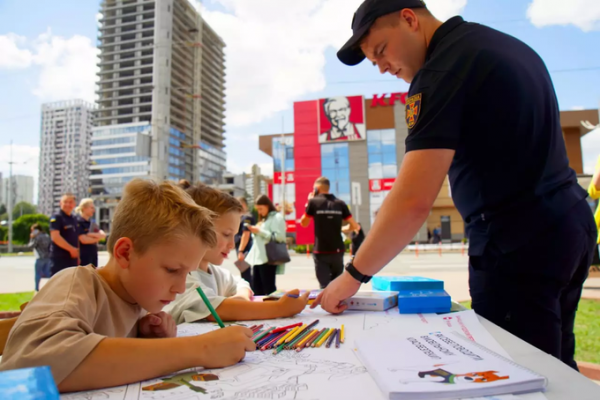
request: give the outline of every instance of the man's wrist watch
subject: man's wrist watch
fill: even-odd
[[[367,283],[371,280],[372,276],[366,275],[363,274],[358,271],[353,264],[353,260],[352,260],[346,265],[345,269],[353,278],[361,283]]]

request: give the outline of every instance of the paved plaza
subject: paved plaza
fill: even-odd
[[[416,275],[434,278],[443,280],[447,291],[454,301],[470,300],[468,286],[468,257],[458,252],[444,252],[441,257],[437,252],[421,252],[417,258],[413,252],[406,252],[397,257],[381,272],[385,275]],[[34,256],[18,256],[12,257],[0,256],[0,293],[10,293],[34,291]],[[296,288],[305,289],[311,289],[318,288],[318,283],[315,276],[312,258],[302,255],[294,255],[291,262],[286,267],[286,273],[277,277],[277,289],[287,290]],[[586,284],[583,297],[600,299],[600,278],[589,278]],[[224,266],[238,275],[237,270],[233,264],[233,258],[225,262]],[[102,266],[108,259],[108,253],[100,252],[99,261]],[[370,284],[364,286],[364,290],[370,289]]]

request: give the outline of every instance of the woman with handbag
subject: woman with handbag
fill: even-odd
[[[282,215],[276,209],[269,197],[265,195],[260,195],[255,202],[259,218],[259,222],[254,226],[248,227],[253,237],[253,245],[250,251],[246,257],[246,261],[252,266],[252,285],[255,295],[267,295],[276,291],[276,276],[277,266],[289,261],[289,256],[285,247],[286,227],[285,221]]]

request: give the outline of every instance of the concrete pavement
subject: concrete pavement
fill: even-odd
[[[397,257],[382,271],[381,275],[417,275],[444,280],[446,289],[454,301],[470,300],[468,286],[468,257],[457,253],[444,253],[441,257],[436,253],[421,253],[417,258],[413,252],[405,252]],[[31,256],[22,256],[10,257],[2,256],[0,260],[0,293],[12,293],[34,291],[34,267],[35,259]],[[291,263],[286,266],[286,273],[277,277],[277,287],[281,290],[288,290],[296,288],[305,289],[314,289],[319,287],[315,276],[312,258],[308,258],[304,255],[293,255]],[[586,283],[583,297],[588,298],[600,299],[600,278],[590,278]],[[239,274],[231,259],[225,262],[224,266],[235,274]],[[102,251],[99,256],[99,262],[102,266],[108,259],[108,253]],[[370,290],[370,284],[364,286],[364,290]]]

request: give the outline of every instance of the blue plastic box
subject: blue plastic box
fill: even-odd
[[[382,291],[399,291],[426,290],[444,290],[444,281],[416,276],[374,276],[371,281],[373,290]]]
[[[416,291],[401,291],[398,297],[398,308],[400,314],[431,313],[438,313],[449,312],[451,308],[451,299],[447,292],[443,290],[420,290]]]
[[[56,385],[53,379],[50,368],[47,366],[33,368],[21,369],[0,372],[0,399],[5,400],[59,400],[59,393]]]

